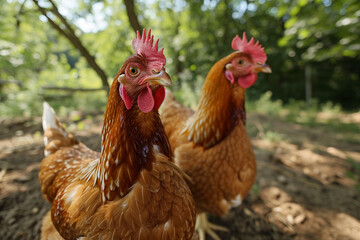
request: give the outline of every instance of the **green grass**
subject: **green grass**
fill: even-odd
[[[265,93],[256,101],[249,101],[246,106],[249,111],[254,111],[259,113],[275,115],[277,116],[280,115],[280,114],[283,109],[283,103],[280,99],[275,101],[271,100],[272,94],[273,93],[269,91]]]
[[[28,89],[16,92],[7,95],[4,101],[0,103],[0,119],[10,119],[21,116],[26,117],[41,116],[42,112],[42,105],[43,101],[47,101],[55,110],[58,116],[68,116],[71,111],[78,110],[84,112],[104,111],[107,100],[107,94],[105,91],[87,92],[77,92],[70,96],[58,98],[45,98],[34,89],[28,88]],[[54,91],[49,93],[49,95],[58,96],[64,93]]]
[[[333,133],[341,133],[346,141],[354,143],[360,143],[360,137],[355,136],[360,133],[360,124],[357,123],[345,122],[341,119],[348,114],[341,109],[340,105],[329,102],[319,104],[316,99],[312,100],[312,104],[309,108],[304,101],[298,101],[292,100],[285,104],[281,100],[271,101],[272,93],[270,92],[265,92],[257,101],[249,102],[246,107],[250,111],[274,116],[290,122],[310,127],[321,127],[326,129],[326,131]],[[275,133],[270,132],[266,134],[269,139],[274,139],[278,138]]]
[[[356,188],[359,192],[360,190],[360,163],[359,163],[352,159],[348,157],[347,160],[351,166],[351,169],[346,172],[347,176],[352,179],[356,181],[355,189]]]
[[[360,124],[343,122],[340,116],[346,115],[339,105],[328,102],[320,105],[316,100],[313,100],[311,107],[307,107],[305,102],[292,100],[285,104],[280,100],[271,100],[272,92],[266,92],[255,101],[248,101],[246,106],[249,112],[255,112],[275,116],[290,122],[311,127],[324,127],[328,132],[345,134],[344,139],[349,142],[360,143],[360,137],[353,134],[360,134]],[[10,119],[18,116],[24,116],[28,117],[37,116],[41,116],[42,110],[42,103],[44,100],[34,87],[29,86],[26,90],[16,91],[7,95],[6,100],[0,103],[0,117]],[[79,92],[69,97],[63,97],[59,99],[48,99],[49,104],[53,106],[59,116],[69,116],[70,111],[77,110],[84,112],[104,111],[107,100],[107,95],[105,91],[99,91],[97,92]],[[178,98],[183,101],[186,106],[196,107],[197,101],[196,94],[189,89],[185,89],[174,93]],[[268,141],[277,141],[282,140],[282,135],[265,128],[263,135]],[[255,136],[259,134],[259,130],[254,126],[249,126],[249,132],[250,136]],[[49,95],[60,95],[64,93],[53,91],[46,94]],[[326,119],[319,120],[320,114],[327,115]]]
[[[276,142],[285,141],[284,136],[281,134],[277,132],[269,130],[267,130],[264,134],[263,139],[268,141],[271,142]]]

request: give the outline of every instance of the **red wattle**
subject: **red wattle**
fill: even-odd
[[[147,84],[147,87],[143,89],[140,93],[138,97],[138,105],[141,111],[145,113],[147,113],[151,111],[154,107],[154,99],[153,97],[151,87],[150,89],[149,84]]]
[[[121,84],[120,83],[119,91],[120,95],[124,102],[127,109],[131,109],[133,105],[131,98],[129,96],[126,91],[125,87]]]
[[[249,75],[242,77],[238,78],[238,80],[237,81],[240,86],[244,88],[247,88],[251,86],[255,83],[257,79],[257,75],[255,74],[249,74]]]
[[[155,93],[154,95],[155,105],[156,106],[154,106],[156,110],[158,110],[163,102],[165,97],[165,88],[162,86],[161,85]]]

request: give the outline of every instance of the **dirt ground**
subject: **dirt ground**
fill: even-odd
[[[303,239],[326,240],[332,239],[351,240],[360,239],[360,190],[354,187],[359,176],[355,174],[360,163],[360,150],[359,141],[350,141],[341,134],[322,127],[307,127],[287,122],[280,119],[258,114],[250,114],[247,121],[257,159],[258,167],[257,181],[241,207],[232,210],[225,218],[210,216],[212,222],[228,227],[229,232],[219,232],[221,239],[237,240],[244,239],[248,240],[287,239],[299,240]],[[0,122],[0,239],[39,239],[41,219],[51,206],[42,197],[37,176],[43,155],[43,141],[41,133],[41,119],[13,119],[15,120]],[[100,116],[87,117],[73,124],[68,120],[64,120],[68,128],[82,141],[93,149],[100,150],[100,134],[102,121]],[[359,134],[350,134],[353,139],[360,139]]]

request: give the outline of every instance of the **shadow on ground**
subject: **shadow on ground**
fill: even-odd
[[[354,187],[358,180],[347,173],[355,171],[348,159],[360,164],[360,154],[359,143],[348,141],[341,135],[321,127],[308,127],[286,122],[280,119],[258,114],[250,114],[248,118],[248,128],[252,136],[255,153],[257,157],[258,167],[257,180],[251,191],[239,208],[231,210],[230,214],[224,218],[210,216],[210,220],[228,228],[230,232],[218,232],[221,239],[237,240],[290,239],[298,240],[303,239],[344,239],[355,240],[360,238],[360,192]],[[0,140],[0,233],[1,239],[39,239],[41,219],[51,206],[42,198],[37,176],[43,153],[40,119],[22,119],[15,121],[1,123]],[[96,150],[100,150],[101,115],[96,117],[83,120],[79,131],[79,125],[72,125],[70,121],[66,121],[69,129],[75,132],[79,139],[91,148]]]

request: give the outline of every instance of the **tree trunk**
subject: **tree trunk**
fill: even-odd
[[[305,68],[305,94],[307,106],[308,108],[311,107],[312,90],[311,75],[311,67],[310,65],[306,65]]]
[[[141,32],[143,28],[140,24],[138,20],[137,15],[135,11],[135,7],[134,0],[124,0],[124,2],[126,9],[129,21],[131,26],[135,32],[137,31]]]
[[[90,54],[89,51],[85,48],[80,39],[76,35],[74,31],[65,18],[59,12],[57,7],[53,1],[49,0],[53,7],[50,9],[52,13],[60,19],[64,27],[64,29],[59,25],[52,20],[48,15],[47,10],[39,5],[39,0],[32,0],[37,6],[42,14],[46,17],[49,22],[59,33],[67,38],[75,48],[79,50],[82,56],[86,59],[88,63],[94,70],[100,78],[102,82],[103,88],[109,89],[109,86],[105,72],[102,69],[96,62],[95,57]]]

